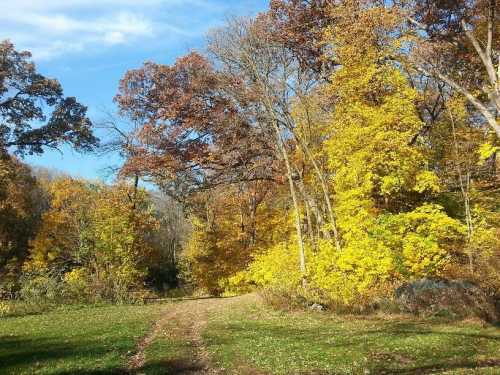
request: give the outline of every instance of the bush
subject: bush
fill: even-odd
[[[55,305],[51,304],[38,304],[30,303],[23,301],[14,299],[10,300],[0,301],[0,318],[2,317],[25,316],[23,315],[39,314],[45,312],[55,307]]]
[[[36,273],[26,273],[21,278],[21,288],[18,296],[25,302],[33,304],[52,304],[61,302],[63,298],[63,286],[60,280],[56,277],[48,272],[40,272]]]
[[[265,303],[270,306],[276,309],[288,311],[299,310],[307,308],[309,304],[306,298],[302,294],[297,291],[293,291],[282,288],[276,288],[268,287],[260,290],[259,293]]]
[[[82,302],[92,300],[89,285],[89,278],[87,273],[88,271],[84,268],[76,268],[71,271],[66,273],[63,278],[64,283],[63,290],[64,295],[67,299],[71,301]]]
[[[5,301],[0,301],[0,317],[8,316],[11,312],[11,304]]]

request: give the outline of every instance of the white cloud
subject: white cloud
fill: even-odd
[[[31,50],[36,60],[53,58],[70,53],[76,53],[105,46],[122,45],[146,41],[162,33],[177,34],[188,37],[198,35],[195,31],[174,24],[175,16],[171,22],[159,21],[158,16],[179,7],[206,7],[209,3],[205,0],[100,0],[96,1],[88,0],[28,0],[6,1],[0,0],[0,39],[11,39],[19,48]]]
[[[112,31],[107,33],[106,33],[103,38],[106,43],[113,44],[121,44],[126,42],[126,38],[124,34],[122,32],[116,31]]]
[[[5,0],[6,4],[1,5],[2,9],[14,11],[14,10],[27,11],[49,11],[65,9],[105,9],[121,7],[127,7],[142,8],[156,6],[164,6],[169,7],[182,6],[186,5],[191,6],[211,8],[219,6],[213,0],[19,0],[9,3]]]
[[[267,3],[268,0],[0,0],[0,40],[11,39],[18,49],[26,49],[32,51],[35,60],[52,59],[72,54],[90,54],[115,48],[129,46],[142,47],[163,44],[170,42],[189,44],[194,38],[201,37],[209,28],[222,22],[225,15],[236,12],[242,14],[259,8],[258,3]]]

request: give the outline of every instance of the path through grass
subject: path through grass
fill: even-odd
[[[500,374],[500,328],[475,322],[455,322],[420,320],[409,317],[371,317],[337,316],[326,313],[298,312],[277,312],[264,307],[255,294],[234,298],[186,300],[163,304],[140,306],[117,306],[74,308],[55,311],[40,315],[0,319],[0,374],[100,374],[192,375],[199,374],[275,375],[296,374],[305,375],[344,374]]]

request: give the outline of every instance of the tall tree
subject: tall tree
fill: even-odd
[[[197,53],[192,53],[177,60],[173,66],[146,63],[142,68],[129,71],[121,81],[119,92],[115,99],[122,115],[142,124],[138,133],[139,144],[135,146],[123,169],[123,174],[132,173],[142,173],[151,177],[166,192],[179,198],[184,198],[195,192],[220,185],[236,183],[243,181],[272,179],[273,159],[268,148],[268,138],[257,128],[253,127],[241,114],[241,108],[245,103],[235,103],[226,93],[226,87],[240,85],[237,79],[219,74],[204,57]]]
[[[60,83],[55,79],[48,78],[37,72],[35,65],[30,59],[32,55],[26,51],[16,51],[13,44],[8,41],[2,41],[0,45],[0,152],[5,153],[12,149],[20,155],[42,153],[44,147],[57,148],[64,143],[69,144],[78,150],[86,151],[91,150],[98,140],[92,133],[92,125],[86,114],[87,109],[73,97],[65,97]]]

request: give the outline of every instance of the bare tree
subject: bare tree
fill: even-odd
[[[408,22],[409,28],[414,31],[416,43],[415,53],[410,57],[409,62],[420,72],[443,82],[466,98],[484,118],[493,131],[500,137],[500,125],[498,121],[500,110],[500,36],[498,30],[500,26],[500,13],[498,9],[498,0],[442,2],[431,2],[420,0],[401,1],[403,14]]]

